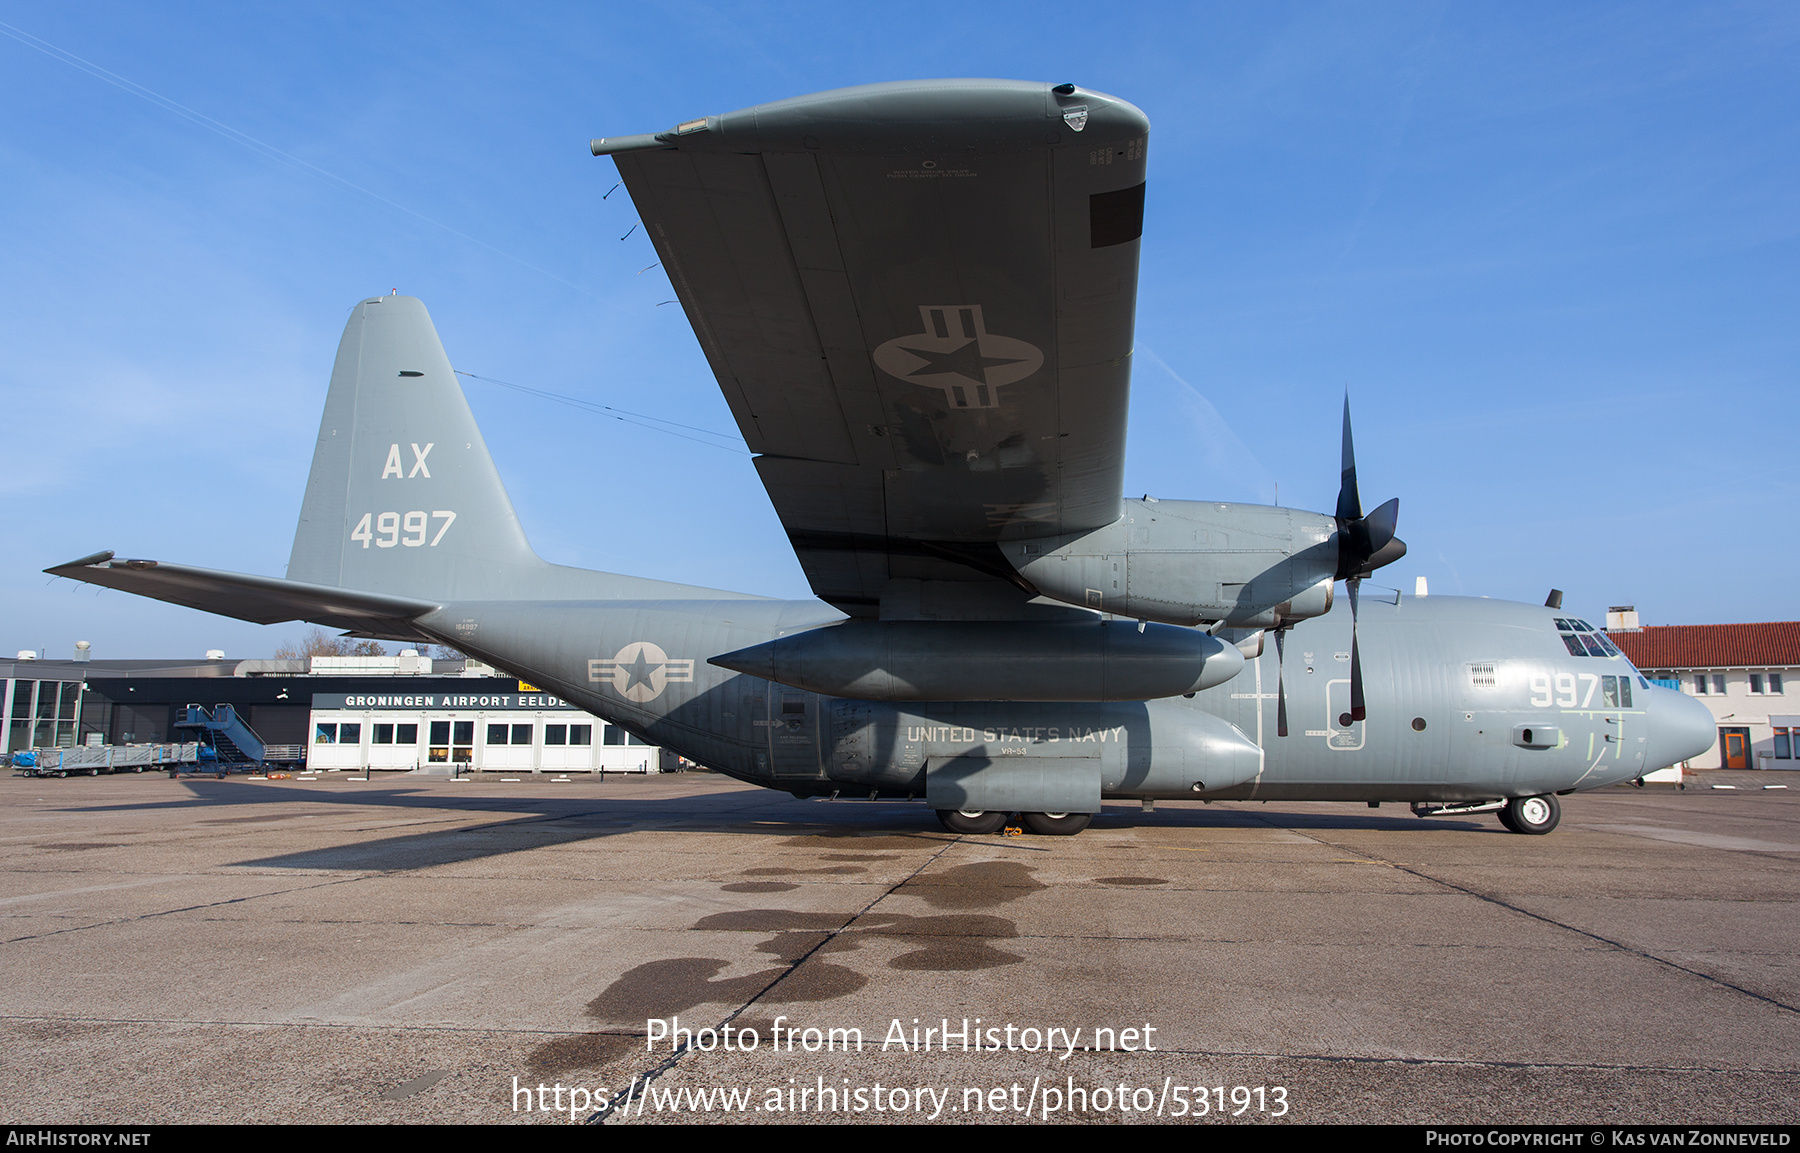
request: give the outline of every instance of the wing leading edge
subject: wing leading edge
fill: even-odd
[[[852,615],[875,616],[899,584],[953,582],[1003,584],[1016,599],[1032,592],[999,552],[998,541],[1073,534],[1115,522],[1120,515],[1124,442],[1145,173],[1146,117],[1130,103],[1065,85],[963,80],[872,85],[784,101],[686,123],[670,133],[593,142],[596,153],[612,154],[756,461],[757,468],[817,595]]]

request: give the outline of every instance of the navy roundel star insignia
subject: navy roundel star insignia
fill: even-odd
[[[593,659],[588,662],[588,680],[593,683],[608,683],[626,699],[640,703],[659,697],[669,683],[687,683],[693,680],[694,661],[690,659],[671,660],[661,648],[652,642],[640,641],[627,644],[611,659]]]

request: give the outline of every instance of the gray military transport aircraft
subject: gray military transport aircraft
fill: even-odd
[[[872,84],[687,121],[664,133],[593,140],[616,164],[730,406],[818,601],[791,602],[546,564],[530,548],[422,302],[405,296],[373,297],[355,307],[338,351],[286,580],[97,554],[46,571],[261,624],[303,619],[366,637],[447,644],[551,690],[648,741],[744,781],[805,795],[922,799],[953,832],[993,832],[1015,812],[1038,834],[1078,833],[1109,798],[1409,801],[1420,814],[1495,811],[1514,832],[1546,833],[1559,821],[1558,795],[1630,780],[1705,750],[1712,718],[1697,702],[1646,681],[1600,632],[1551,608],[1471,598],[1358,596],[1360,579],[1402,555],[1395,500],[1363,515],[1345,405],[1341,489],[1335,512],[1122,496],[1122,474],[1149,122],[1132,104],[1072,85],[967,80]]]

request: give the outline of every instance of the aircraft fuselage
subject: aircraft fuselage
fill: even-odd
[[[927,797],[927,777],[980,779],[988,802],[1016,787],[1047,808],[1046,787],[1074,812],[1103,797],[1474,802],[1564,792],[1627,781],[1673,762],[1709,723],[1681,693],[1648,684],[1621,655],[1572,655],[1552,609],[1484,599],[1364,596],[1360,615],[1368,720],[1349,721],[1350,616],[1346,606],[1296,626],[1287,637],[1285,668],[1270,644],[1231,681],[1193,694],[1147,701],[876,701],[827,696],[709,665],[707,658],[841,620],[821,603],[759,600],[453,604],[417,622],[455,646],[515,672],[650,741],[739,779],[804,795]],[[1278,677],[1285,683],[1288,735],[1278,735]],[[1135,630],[1137,622],[1120,620],[1107,627]]]

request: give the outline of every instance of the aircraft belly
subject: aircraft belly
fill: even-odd
[[[1048,798],[1076,785],[1113,796],[1193,796],[1239,785],[1255,776],[1262,759],[1253,742],[1229,723],[1191,706],[1159,702],[1101,703],[1030,703],[970,702],[897,706],[874,701],[830,700],[833,738],[826,771],[835,782],[925,793],[939,771],[960,778],[985,772],[1012,780],[1030,779],[1045,797],[1043,811],[1080,811]]]

